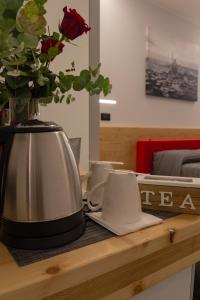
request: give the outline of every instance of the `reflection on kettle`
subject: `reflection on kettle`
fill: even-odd
[[[13,247],[28,249],[37,249],[53,247],[67,243],[79,237],[84,232],[84,219],[82,209],[81,189],[78,170],[74,156],[70,146],[69,141],[62,129],[54,123],[31,120],[15,126],[8,126],[0,129],[0,143],[3,147],[0,162],[0,205],[1,227],[1,239],[7,244]]]
[[[101,161],[90,161],[90,172],[87,184],[87,195],[89,195],[92,189],[94,189],[96,185],[100,183],[101,182],[106,180],[110,170],[113,170],[113,166],[116,165],[122,165],[125,163],[121,162]],[[103,191],[99,190],[94,194],[93,193],[93,198],[92,203],[97,205],[100,201],[101,203],[102,196],[102,192]]]

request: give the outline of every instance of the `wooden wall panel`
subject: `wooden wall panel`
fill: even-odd
[[[189,129],[185,128],[181,129],[173,128],[153,128],[121,127],[100,127],[100,159],[102,160],[121,161],[125,163],[124,168],[132,170],[135,170],[136,160],[136,144],[138,140],[143,139],[167,139],[200,138],[200,129]]]

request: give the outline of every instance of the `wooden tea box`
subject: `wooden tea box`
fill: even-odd
[[[144,209],[149,209],[165,211],[170,211],[191,214],[195,214],[200,215],[200,178],[192,178],[167,176],[147,175],[139,175],[137,178],[141,195],[142,207]]]

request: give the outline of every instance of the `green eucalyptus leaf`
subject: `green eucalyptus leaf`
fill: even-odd
[[[73,83],[73,89],[76,91],[80,91],[84,89],[85,87],[85,81],[80,78],[82,77],[76,76]]]
[[[39,7],[38,5],[39,11],[41,14],[41,15],[45,15],[46,13],[46,11],[44,7],[40,5]]]
[[[74,80],[74,76],[72,75],[64,75],[61,71],[59,74],[59,83],[58,87],[60,88],[63,93],[66,92],[68,92],[72,87],[73,82]]]
[[[26,77],[14,77],[6,75],[5,79],[6,83],[6,84],[10,89],[15,90],[19,88],[21,88],[27,85],[30,80],[30,78]]]
[[[47,106],[47,104],[52,103],[53,99],[54,96],[50,96],[46,97],[38,98],[40,103],[40,105],[45,106]]]
[[[37,47],[39,41],[38,37],[30,34],[25,33],[21,33],[20,35],[19,33],[18,40],[19,42],[23,42],[25,47],[25,48],[34,49]]]
[[[80,77],[83,82],[84,80],[84,85],[86,85],[91,79],[91,75],[89,71],[90,70],[82,70],[80,73]]]
[[[66,99],[66,103],[69,104],[72,102],[73,102],[73,96],[70,94],[69,94]]]
[[[103,88],[104,82],[104,77],[101,75],[99,75],[97,79],[94,83],[94,88],[100,87]]]
[[[82,72],[81,70],[80,76],[76,76],[74,81],[73,84],[73,89],[76,91],[80,91],[84,89],[88,84],[90,82],[91,76],[89,71],[87,70],[83,70]]]
[[[60,40],[60,34],[57,32],[53,32],[53,38],[57,40]]]
[[[65,95],[62,95],[60,98],[59,102],[62,103],[65,98]]]
[[[33,49],[29,52],[30,56],[30,59],[32,62],[33,63],[37,66],[35,67],[38,67],[40,63],[39,61],[39,57],[37,53],[37,50]]]
[[[9,54],[9,50],[8,37],[9,37],[8,33],[1,30],[0,31],[0,57],[4,56]]]
[[[45,85],[49,82],[49,79],[47,77],[43,76],[43,74],[39,72],[38,76],[38,80],[37,81],[40,86],[44,86]]]
[[[55,96],[54,94],[54,101],[55,103],[59,103],[60,101],[60,99],[57,93]]]
[[[67,96],[66,103],[69,104],[75,101],[75,97],[70,94],[70,95]]]
[[[103,86],[103,90],[104,96],[106,96],[111,92],[112,86],[110,83],[110,82],[109,78],[105,78],[104,81]]]
[[[48,60],[48,55],[44,53],[41,53],[39,56],[39,58],[42,64],[43,63],[44,63],[48,61],[49,59]]]
[[[11,33],[8,37],[8,43],[10,48],[18,48],[20,45],[19,40],[18,42],[17,38],[15,38]]]
[[[7,19],[0,20],[0,30],[1,30],[5,31],[10,32],[15,28],[16,24],[16,23],[15,19],[5,18]]]
[[[101,63],[98,64],[98,65],[94,70],[90,69],[93,76],[96,77],[99,72],[101,67]]]
[[[0,3],[0,15],[4,15],[2,14],[4,13],[7,6],[6,4],[6,0],[1,0]]]
[[[36,3],[40,5],[44,5],[48,0],[35,0]]]
[[[2,60],[3,65],[6,66],[13,66],[20,65],[25,63],[27,59],[26,56],[22,56],[18,58],[15,58],[17,59],[11,61],[3,59]]]
[[[60,54],[60,52],[58,48],[56,47],[51,47],[50,49],[49,47],[48,53],[48,57],[50,60],[59,54]]]
[[[7,74],[8,76],[17,77],[23,76],[27,76],[28,74],[25,72],[15,69],[16,70],[8,71]]]
[[[22,5],[24,1],[25,0],[6,0],[6,6],[8,10],[12,10],[17,11]]]
[[[99,95],[101,93],[102,89],[100,88],[93,88],[95,89],[91,89],[90,94],[90,96],[97,95]]]
[[[63,94],[64,93],[66,92],[64,86],[62,84],[58,83],[57,86]]]
[[[15,20],[16,18],[16,14],[17,12],[13,10],[8,9],[7,8],[3,14],[3,18],[5,19],[9,18],[7,19],[14,19]]]
[[[61,78],[61,79],[65,78],[65,74],[61,71],[59,73],[59,78]]]
[[[24,42],[21,42],[19,46],[12,51],[12,54],[15,55],[20,55],[24,50]]]
[[[85,86],[86,91],[90,93],[92,89],[92,82],[89,82],[86,87]]]
[[[46,33],[46,21],[43,15],[46,12],[41,12],[37,4],[34,0],[30,0],[24,4],[19,10],[17,14],[16,21],[17,28],[19,32],[22,32],[37,36],[39,36]]]

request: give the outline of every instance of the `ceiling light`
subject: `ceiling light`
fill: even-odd
[[[100,98],[99,103],[104,104],[112,104],[112,105],[117,103],[117,101],[115,100],[101,99]]]

